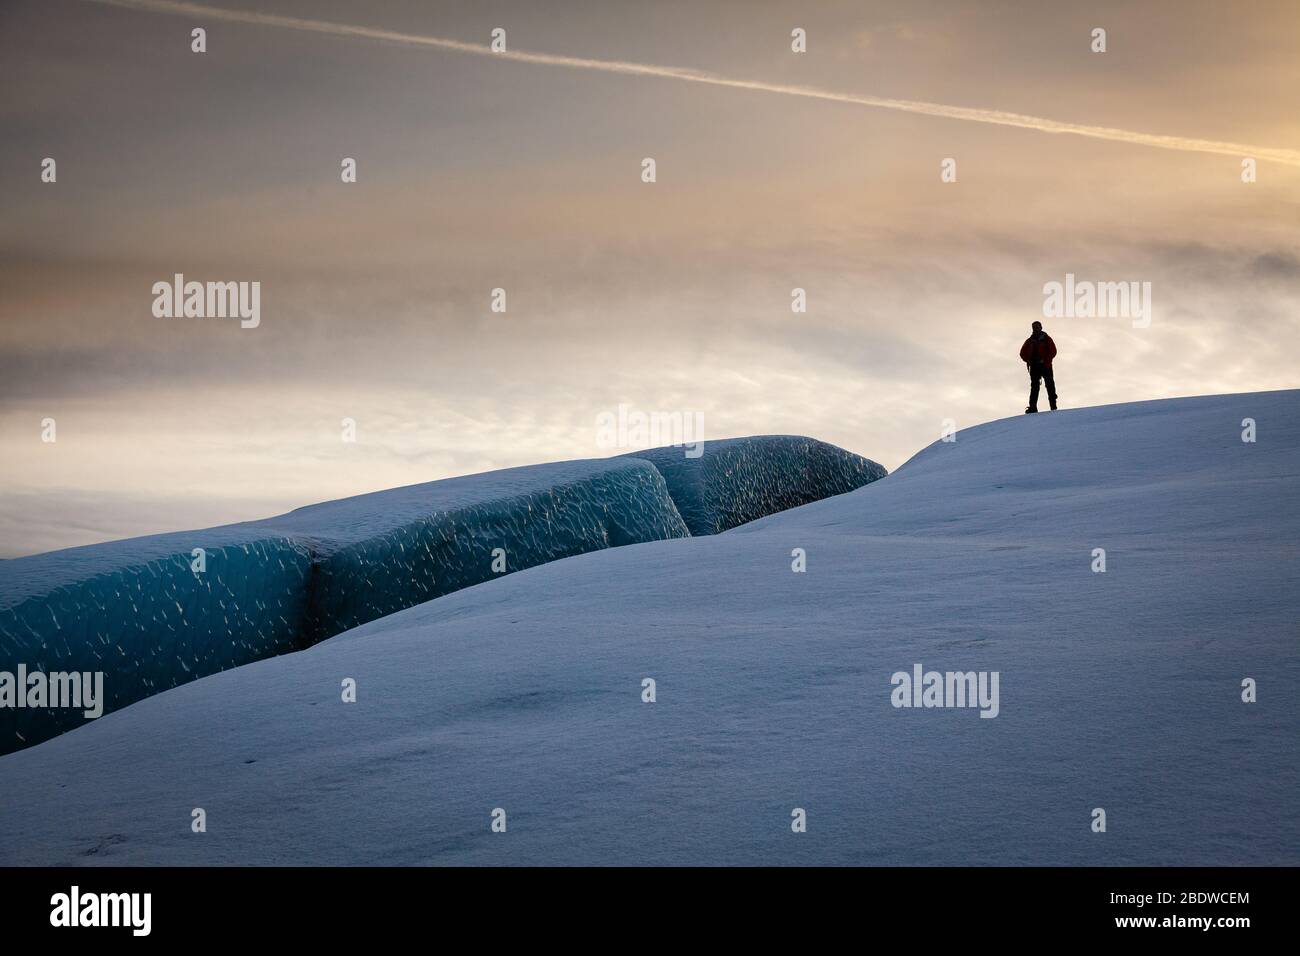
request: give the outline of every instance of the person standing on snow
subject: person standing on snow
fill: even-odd
[[[1029,401],[1025,413],[1036,413],[1041,378],[1045,383],[1051,410],[1057,410],[1057,398],[1052,367],[1052,361],[1057,352],[1055,344],[1049,335],[1043,331],[1041,322],[1034,320],[1030,337],[1026,339],[1020,350],[1020,358],[1027,364],[1031,382]]]

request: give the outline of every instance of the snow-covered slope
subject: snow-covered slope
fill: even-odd
[[[0,758],[0,863],[614,863],[1177,864],[1300,863],[1300,746],[1297,549],[1300,532],[1300,392],[1180,399],[1017,417],[962,431],[955,442],[932,444],[888,479],[712,537],[666,540],[581,555],[494,580],[372,622],[302,652],[247,665],[165,692],[36,747]],[[894,708],[892,674],[924,670],[999,673],[998,716],[985,720],[975,708]],[[357,703],[340,701],[343,679],[357,681]],[[1242,702],[1244,678],[1257,681],[1258,703]],[[191,812],[206,810],[207,833],[191,832]],[[1242,419],[1257,422],[1258,441],[1242,442]],[[794,809],[806,810],[807,833],[791,832]],[[506,811],[507,832],[491,832],[494,809]],[[804,549],[807,572],[792,572],[792,550]],[[656,703],[642,702],[644,678],[655,680]],[[1091,830],[1096,808],[1106,811],[1106,833]],[[1105,549],[1106,572],[1094,573],[1095,549]]]
[[[102,672],[109,711],[208,674],[304,647],[368,621],[513,571],[593,550],[689,534],[665,474],[696,513],[704,500],[717,514],[697,534],[852,489],[884,475],[884,469],[867,459],[811,439],[766,436],[728,440],[678,470],[686,449],[670,447],[645,451],[655,463],[634,456],[552,463],[442,480],[307,506],[278,517],[209,529],[129,539],[22,558],[0,564],[0,671]],[[0,709],[0,754],[35,743],[82,723],[81,710]]]

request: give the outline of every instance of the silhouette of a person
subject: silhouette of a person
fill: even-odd
[[[1020,350],[1020,357],[1027,365],[1031,382],[1029,404],[1025,413],[1036,413],[1040,384],[1040,380],[1044,381],[1051,410],[1057,410],[1057,395],[1053,376],[1052,361],[1057,352],[1055,344],[1049,335],[1043,331],[1041,322],[1034,320],[1030,337],[1026,339]]]

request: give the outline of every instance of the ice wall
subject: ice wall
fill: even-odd
[[[564,462],[461,477],[301,508],[273,522],[278,529],[313,540],[317,561],[310,596],[306,643],[313,643],[370,620],[482,582],[501,573],[493,570],[494,554],[506,573],[594,550],[688,535],[658,472],[646,462],[613,459]]]
[[[294,649],[301,634],[313,561],[306,545],[245,524],[194,532],[152,536],[10,560],[0,565],[0,670],[16,675],[20,663],[30,672],[103,672],[104,713],[187,681]],[[0,754],[32,744],[84,723],[83,709],[0,707]],[[192,571],[193,548],[203,548],[206,571]]]
[[[690,447],[672,446],[637,452],[631,455],[652,462],[663,475],[672,498],[692,535],[716,534],[758,518],[852,490],[885,476],[887,471],[879,464],[830,444],[799,436],[763,436],[704,442],[702,455],[686,457]]]
[[[7,561],[0,565],[0,671],[102,672],[106,713],[171,687],[231,667],[305,647],[353,626],[494,577],[494,553],[507,572],[596,549],[688,535],[657,470],[645,461],[614,459],[555,463],[434,482],[315,505],[262,521],[100,544]],[[27,746],[84,723],[83,709],[0,707],[0,754]],[[195,549],[201,549],[202,567],[197,571]]]
[[[884,475],[884,468],[841,449],[803,437],[775,436],[707,442],[702,458],[686,459],[682,447],[662,448],[609,459],[552,463],[443,480],[308,506],[274,518],[204,530],[149,536],[0,562],[0,672],[103,672],[105,713],[183,683],[246,663],[303,648],[369,621],[507,573],[591,551],[628,544],[722,531],[768,514],[853,489]],[[0,708],[0,754],[30,745],[84,723],[82,709]]]

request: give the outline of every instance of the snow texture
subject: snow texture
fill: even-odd
[[[30,671],[103,671],[107,710],[115,710],[160,691],[218,671],[306,647],[349,628],[494,577],[493,550],[502,547],[507,572],[598,549],[686,535],[688,531],[657,469],[640,458],[627,457],[546,464],[443,480],[304,507],[275,518],[210,529],[118,541],[13,560],[0,565],[0,671],[14,672],[20,662]],[[781,492],[785,482],[807,483],[817,496],[851,488],[844,475],[870,473],[865,459],[809,439],[753,438],[721,443],[749,449],[747,481],[763,490],[763,500],[746,506],[754,517],[810,492]],[[83,722],[79,709],[0,709],[0,753],[31,745]],[[680,448],[647,451],[666,464],[683,453]],[[194,548],[205,549],[205,571],[191,571]],[[761,448],[778,440],[782,451],[765,459]]]
[[[240,667],[175,688],[0,761],[0,863],[9,864],[1278,864],[1300,864],[1300,817],[1292,811],[1300,779],[1296,551],[1300,528],[1300,392],[1290,391],[1149,402],[1017,417],[965,430],[922,451],[893,475],[856,491],[759,520],[723,535],[654,541],[539,566],[381,618],[303,651]],[[890,675],[919,663],[927,669],[999,672],[1000,715],[984,720],[975,709],[894,709]],[[207,833],[190,832],[192,808],[207,810]],[[791,832],[793,808],[807,810],[807,833]],[[1258,703],[1243,703],[1241,682],[1258,680]],[[1240,440],[1245,417],[1258,421],[1258,442]],[[1107,832],[1091,832],[1093,808],[1107,811]],[[356,679],[357,702],[341,702],[343,679]],[[507,811],[507,832],[491,832],[493,809]],[[1094,548],[1107,549],[1107,572],[1092,572]],[[806,550],[807,572],[791,572],[793,549]],[[657,702],[642,703],[643,679],[656,680]]]
[[[881,465],[833,445],[800,436],[769,436],[705,442],[699,456],[687,458],[684,448],[676,445],[631,454],[654,464],[662,474],[676,506],[692,535],[717,534],[756,519],[828,497],[846,493],[885,476],[886,470]]]

